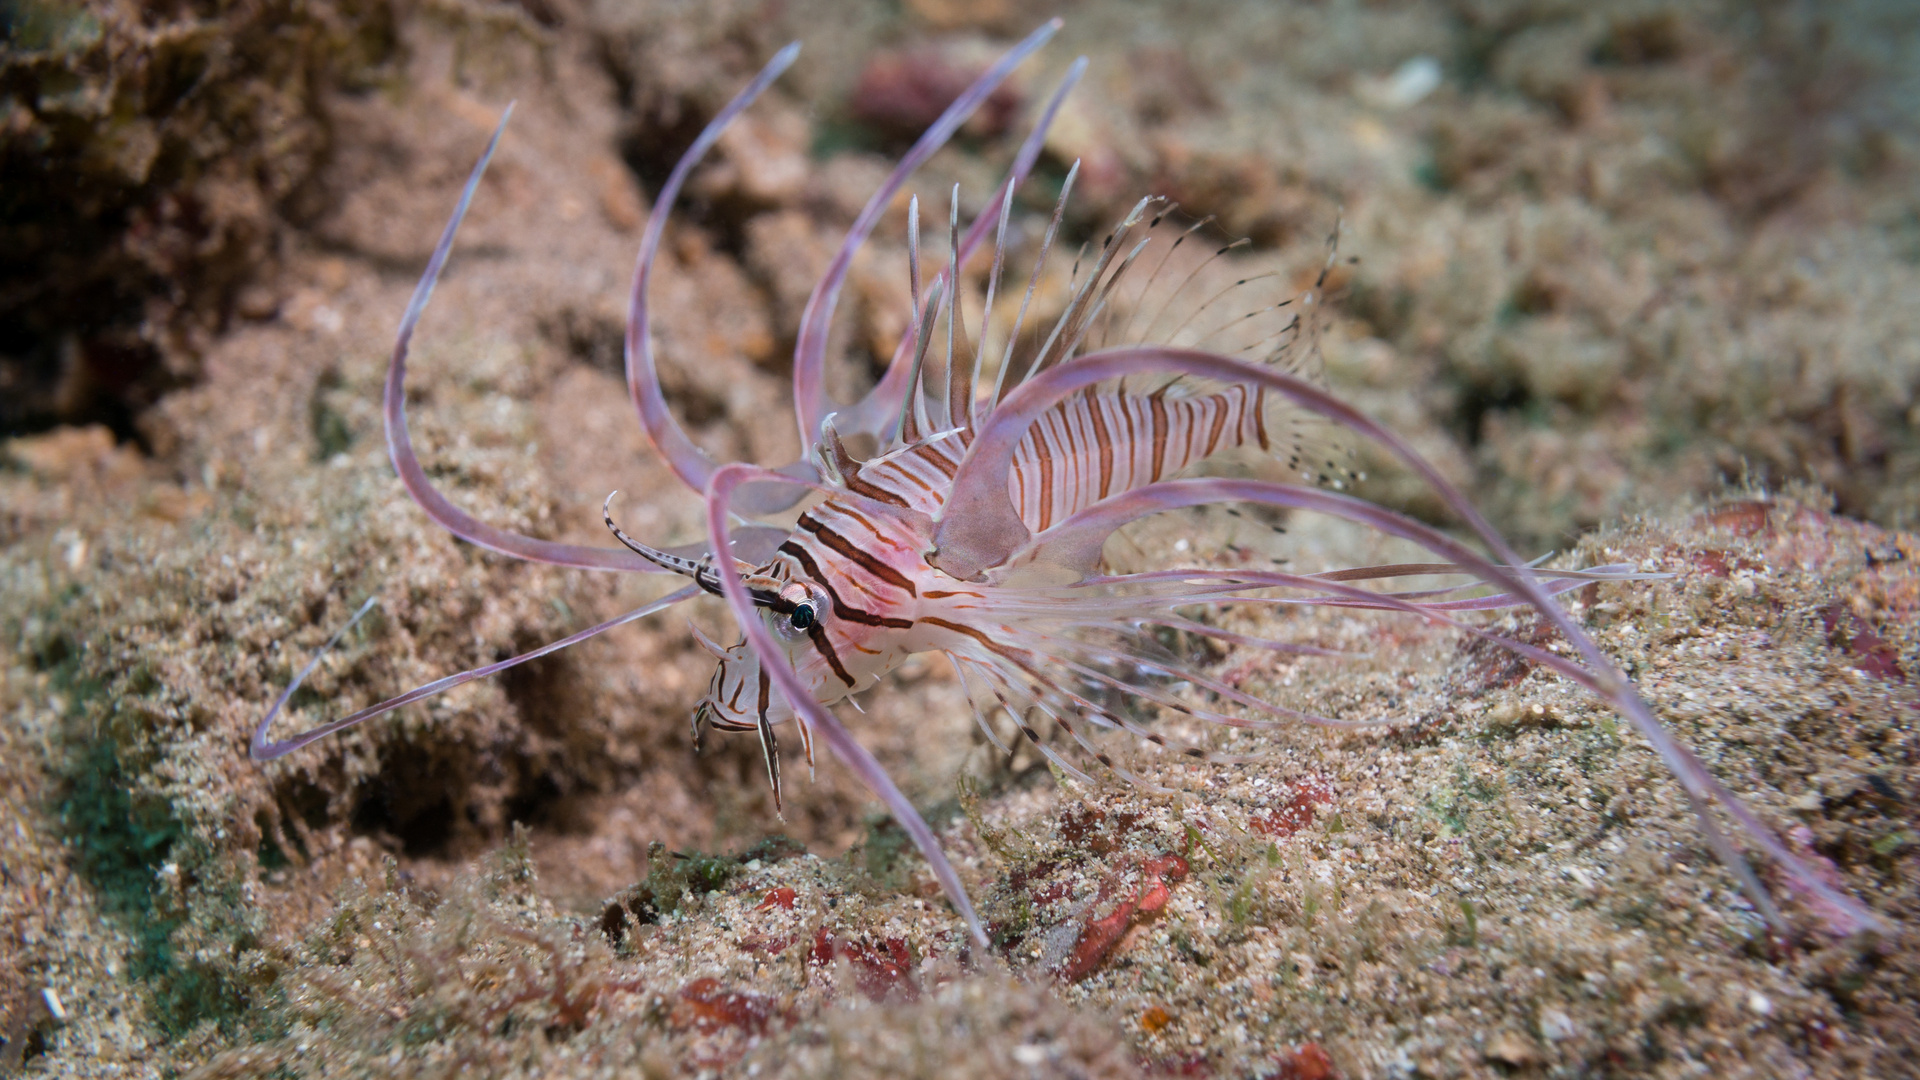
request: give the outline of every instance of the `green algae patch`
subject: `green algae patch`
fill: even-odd
[[[268,1014],[259,1011],[260,971],[248,976],[233,961],[256,946],[257,922],[247,910],[230,862],[195,839],[168,799],[157,793],[147,778],[128,766],[120,749],[110,738],[95,737],[73,747],[54,812],[69,838],[76,868],[91,886],[102,910],[122,925],[133,946],[126,959],[131,973],[148,986],[150,1015],[164,1036],[178,1038],[211,1021],[227,1037],[268,1034],[275,1029]],[[210,940],[224,945],[209,957],[202,946]],[[143,682],[136,673],[128,682]]]

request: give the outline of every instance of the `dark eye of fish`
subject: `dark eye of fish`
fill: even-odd
[[[799,630],[805,630],[811,627],[815,620],[815,612],[812,604],[804,602],[796,605],[791,615],[791,622],[794,629]]]

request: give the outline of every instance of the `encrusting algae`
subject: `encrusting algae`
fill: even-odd
[[[1585,694],[1537,667],[1440,631],[1331,610],[1284,620],[1311,643],[1367,656],[1248,665],[1228,651],[1211,670],[1319,715],[1397,721],[1389,730],[1210,736],[1213,752],[1271,754],[1255,765],[1173,765],[1109,739],[1126,768],[1177,793],[1048,779],[1045,759],[972,742],[963,688],[935,664],[903,669],[852,724],[934,825],[1016,982],[962,953],[936,886],[896,829],[834,767],[786,789],[788,845],[751,850],[774,826],[753,740],[717,740],[696,760],[685,724],[707,666],[679,625],[641,625],[500,683],[475,683],[262,774],[245,761],[243,732],[361,597],[382,598],[294,705],[330,717],[454,670],[504,657],[641,603],[648,588],[503,562],[440,537],[390,482],[374,404],[394,312],[497,99],[524,99],[420,338],[408,403],[428,470],[475,517],[544,537],[598,543],[597,501],[618,486],[629,532],[699,536],[695,506],[649,475],[603,355],[643,213],[617,148],[675,146],[668,94],[704,118],[790,34],[715,10],[711,23],[559,22],[534,38],[474,36],[459,56],[406,22],[408,100],[340,100],[335,209],[289,259],[277,316],[237,326],[208,349],[204,378],[143,415],[153,455],[68,431],[8,443],[6,620],[20,646],[0,683],[7,953],[0,956],[1,1063],[61,1074],[446,1073],[467,1063],[498,1073],[937,1073],[957,1059],[985,1074],[1426,1075],[1903,1075],[1915,1022],[1907,939],[1775,938],[1704,842],[1683,797],[1649,748]],[[1655,513],[1587,535],[1559,566],[1624,563],[1675,578],[1577,588],[1571,609],[1689,747],[1814,869],[1896,925],[1910,923],[1913,538],[1835,515],[1824,493],[1725,493],[1692,510],[1656,477],[1641,486]],[[874,47],[853,32],[808,43],[794,94],[721,161],[689,223],[671,230],[656,302],[669,394],[716,457],[791,457],[755,417],[780,411],[781,317],[772,246],[818,265],[850,214],[833,182],[868,192],[875,155],[855,149],[811,165],[785,114]],[[1375,366],[1399,352],[1425,380],[1420,334],[1457,330],[1387,227],[1434,205],[1467,237],[1505,213],[1476,190],[1408,189],[1359,168],[1344,188],[1358,302],[1328,333],[1329,367],[1424,449],[1453,439],[1444,404],[1389,405]],[[1296,571],[1405,558],[1366,536],[1294,518],[1269,546]],[[901,249],[882,245],[849,287],[851,338],[895,339]],[[1615,95],[1648,69],[1683,82],[1721,24],[1682,11],[1671,59],[1590,61]],[[1142,558],[1208,558],[1252,531],[1227,519],[1141,533]],[[595,40],[714,57],[702,75],[664,63],[651,83],[573,56]],[[1444,466],[1495,484],[1529,407],[1486,399],[1480,454]],[[1216,103],[1169,93],[1154,107],[1193,119],[1189,145],[1244,119],[1239,88],[1203,61]],[[1073,122],[1178,179],[1179,145],[1102,130],[1132,99],[1109,91]],[[991,142],[937,159],[921,191],[990,191]],[[1312,217],[1274,235],[1291,274],[1321,257]],[[1525,94],[1498,80],[1467,102],[1534,125]],[[1419,328],[1378,322],[1381,281],[1409,289]],[[787,189],[738,163],[747,150],[815,176]],[[1069,24],[1099,81],[1106,15]],[[1428,120],[1355,112],[1403,147]],[[1603,159],[1610,141],[1562,115],[1565,142]],[[1546,648],[1557,639],[1517,614],[1488,625]],[[1080,230],[1090,234],[1141,187],[1119,183]],[[1241,611],[1222,625],[1254,636],[1281,624]],[[1606,445],[1608,468],[1647,469],[1623,441]],[[650,101],[624,137],[612,100]],[[1374,497],[1393,499],[1395,476],[1367,461]],[[1309,152],[1300,179],[1350,175]],[[1498,162],[1461,174],[1499,193]],[[1572,393],[1549,408],[1615,410]],[[1342,61],[1389,72],[1402,56]],[[1190,27],[1192,55],[1223,46]],[[1873,195],[1867,173],[1834,190]],[[1521,304],[1515,326],[1554,317]]]

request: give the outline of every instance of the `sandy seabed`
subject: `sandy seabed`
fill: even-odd
[[[686,719],[711,669],[683,621],[732,634],[711,600],[448,694],[262,768],[246,758],[248,732],[300,664],[369,595],[381,602],[292,703],[301,726],[556,638],[664,592],[665,583],[521,565],[451,540],[407,501],[386,460],[378,401],[394,325],[471,163],[510,98],[519,106],[417,341],[408,384],[415,439],[434,481],[483,520],[542,536],[603,543],[599,501],[617,487],[628,530],[670,544],[700,536],[700,503],[671,477],[634,423],[618,370],[627,280],[652,191],[700,126],[787,39],[806,42],[796,67],[722,142],[677,212],[653,296],[668,396],[716,458],[791,459],[787,356],[810,286],[938,87],[1030,28],[1012,3],[564,5],[516,8],[394,7],[391,47],[317,105],[326,146],[293,214],[249,201],[220,220],[259,217],[246,288],[195,332],[165,339],[188,378],[138,411],[129,439],[76,423],[8,440],[0,473],[0,790],[0,1073],[73,1076],[623,1075],[1014,1076],[1915,1076],[1920,974],[1914,950],[1920,579],[1920,214],[1913,16],[1892,3],[1807,11],[1711,4],[1066,5],[1063,34],[913,187],[937,204],[957,181],[968,213],[986,200],[1035,103],[1078,53],[1091,60],[1015,222],[1037,233],[1071,160],[1083,163],[1067,232],[1091,240],[1149,190],[1254,242],[1225,265],[1235,275],[1310,276],[1338,215],[1344,302],[1323,343],[1330,384],[1434,459],[1528,553],[1559,548],[1561,566],[1624,562],[1671,578],[1577,589],[1571,606],[1679,738],[1807,860],[1898,929],[1842,939],[1763,867],[1794,931],[1773,934],[1709,847],[1680,787],[1641,737],[1564,679],[1437,629],[1337,612],[1237,618],[1235,626],[1353,653],[1340,659],[1220,655],[1216,668],[1300,710],[1393,724],[1371,732],[1175,733],[1252,764],[1186,764],[1110,738],[1117,759],[1174,794],[1064,779],[1035,754],[990,748],[944,661],[910,661],[846,718],[939,828],[996,940],[979,958],[905,839],[833,761],[811,782],[790,745],[785,820],[776,820],[754,740],[714,737],[696,758]],[[904,204],[857,262],[835,328],[832,392],[851,399],[905,330]],[[1307,569],[1402,558],[1378,538],[1299,518],[1262,548]],[[1210,516],[1138,529],[1130,558],[1209,560],[1244,539]],[[1445,522],[1430,494],[1363,451],[1361,494]],[[141,40],[137,12],[86,10],[108,43]],[[1550,647],[1531,615],[1492,623]]]

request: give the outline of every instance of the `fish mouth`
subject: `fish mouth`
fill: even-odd
[[[712,718],[712,706],[708,701],[702,700],[696,707],[692,714],[691,718],[694,752],[698,755],[702,749],[705,732]]]

